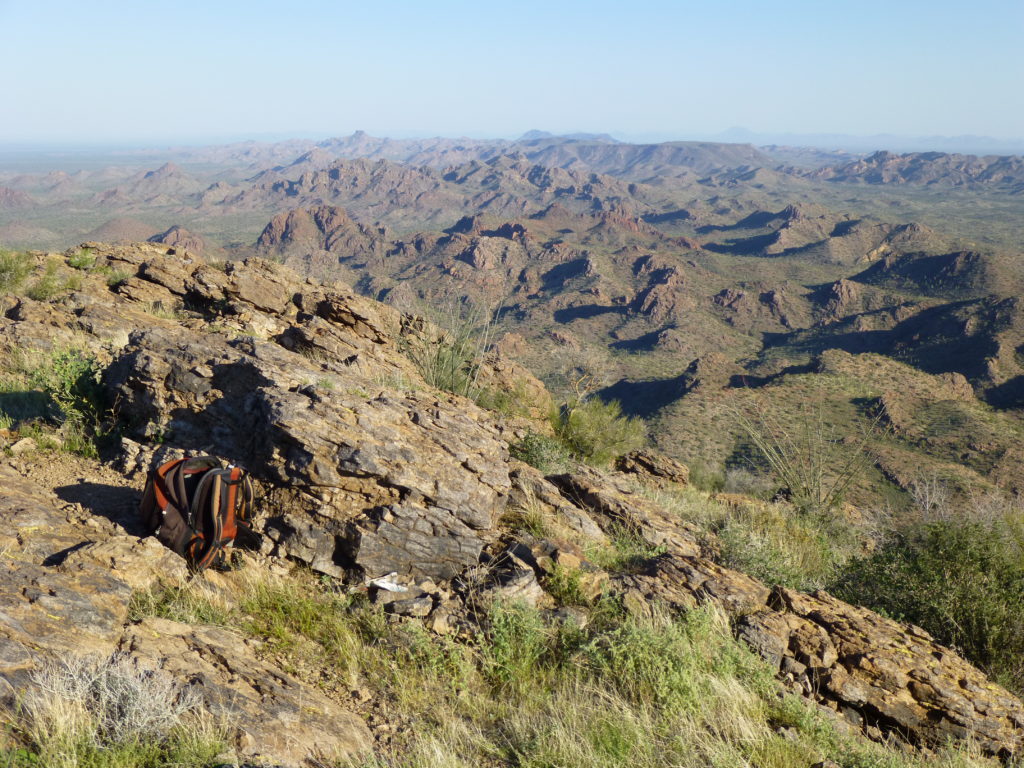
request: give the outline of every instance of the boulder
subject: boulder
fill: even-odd
[[[610,535],[625,531],[637,537],[652,548],[662,548],[673,554],[686,557],[700,555],[700,529],[665,510],[626,485],[614,482],[592,469],[581,469],[574,473],[553,476],[549,478],[567,500],[587,510],[604,532]]]
[[[615,465],[617,470],[629,474],[634,474],[646,479],[654,481],[658,485],[669,483],[685,486],[689,483],[689,470],[687,466],[669,457],[652,450],[635,450],[618,458]]]

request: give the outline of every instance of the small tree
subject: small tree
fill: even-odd
[[[619,456],[643,446],[647,440],[643,420],[624,416],[618,401],[605,402],[595,398],[587,398],[563,407],[555,424],[557,435],[574,455],[596,465],[606,465]]]

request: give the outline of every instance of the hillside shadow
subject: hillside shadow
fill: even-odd
[[[768,332],[763,334],[764,347],[783,347],[790,350],[795,354],[819,355],[827,349],[837,349],[853,354],[873,353],[884,354],[891,354],[894,337],[892,331],[882,330],[873,331],[853,331],[841,333],[824,333],[798,337],[793,334]]]
[[[585,276],[589,267],[588,259],[576,259],[572,261],[556,265],[541,275],[543,287],[548,290],[555,290],[563,288],[565,283],[573,279]]]
[[[984,399],[995,408],[1004,409],[1014,409],[1024,407],[1024,376],[1016,376],[999,385],[988,390]]]
[[[756,211],[741,219],[734,224],[726,225],[706,225],[699,227],[696,231],[700,234],[708,234],[716,232],[743,230],[760,229],[768,226],[780,218],[780,214],[768,211]]]
[[[718,253],[734,255],[753,255],[759,253],[775,242],[776,234],[761,235],[747,238],[735,238],[726,240],[721,243],[705,243],[703,247],[706,250]]]
[[[38,419],[45,419],[49,410],[50,399],[48,395],[38,390],[16,391],[0,392],[0,414],[5,414],[15,422],[30,421]]]
[[[851,219],[853,220],[841,221],[836,223],[829,237],[842,237],[848,235],[856,226],[862,222],[862,219]]]
[[[682,397],[686,392],[686,373],[674,378],[639,381],[622,380],[597,392],[597,396],[606,401],[616,400],[620,403],[623,413],[629,416],[647,417]]]
[[[625,314],[628,308],[621,306],[613,306],[590,304],[556,310],[553,314],[554,320],[559,323],[568,323],[580,319],[586,319],[610,313],[615,314]]]
[[[729,384],[730,388],[738,389],[745,388],[754,389],[761,388],[788,375],[796,375],[814,373],[818,367],[816,362],[812,361],[805,364],[788,366],[777,372],[769,375],[761,376],[747,373],[743,374],[735,374],[730,377]]]
[[[609,346],[613,349],[623,350],[633,352],[650,351],[654,349],[657,345],[659,338],[666,329],[661,329],[652,331],[632,339],[626,339],[613,342]]]
[[[692,214],[688,211],[684,209],[655,214],[648,214],[643,216],[643,220],[647,223],[654,225],[668,223],[673,223],[686,221],[693,218]]]
[[[128,534],[142,537],[149,534],[138,517],[138,507],[142,494],[134,488],[90,482],[80,482],[75,484],[61,486],[54,489],[55,494],[65,502],[79,504],[91,514],[108,519],[125,529]]]

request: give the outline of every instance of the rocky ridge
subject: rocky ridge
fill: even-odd
[[[919,152],[900,154],[880,150],[868,157],[814,171],[810,175],[832,181],[859,182],[870,184],[913,184],[961,187],[996,186],[1012,194],[1020,194],[1024,189],[1024,161],[1018,156],[980,156],[934,152]]]
[[[660,602],[679,612],[706,602],[732,615],[738,635],[776,669],[783,684],[817,702],[839,721],[874,738],[901,738],[923,746],[970,735],[987,753],[1008,757],[1024,750],[1024,705],[925,633],[819,593],[806,595],[767,586],[714,562],[714,552],[693,527],[636,492],[633,478],[685,484],[686,468],[651,453],[628,457],[617,474],[583,470],[547,477],[509,458],[507,442],[522,431],[464,399],[431,391],[405,353],[412,345],[436,343],[436,335],[422,321],[357,295],[345,286],[300,279],[280,266],[256,259],[216,268],[166,245],[90,246],[100,265],[131,275],[118,283],[46,303],[15,296],[0,297],[3,350],[74,343],[87,346],[106,363],[103,384],[127,430],[116,458],[119,473],[104,468],[107,494],[82,505],[72,488],[47,489],[32,481],[39,471],[18,457],[0,463],[5,519],[12,521],[3,547],[4,608],[0,628],[0,685],[8,704],[42,660],[74,650],[107,653],[117,650],[201,688],[208,707],[231,715],[237,754],[296,766],[316,759],[323,750],[355,755],[370,749],[372,735],[347,707],[260,658],[259,643],[218,628],[194,627],[160,619],[129,620],[132,591],[185,576],[181,562],[150,539],[140,539],[131,522],[134,494],[151,462],[186,447],[215,453],[252,469],[265,498],[256,526],[262,540],[250,563],[296,563],[357,585],[391,574],[414,591],[408,600],[392,601],[387,609],[445,633],[471,619],[475,599],[516,598],[546,609],[554,603],[541,586],[554,565],[584,570],[583,589],[616,595],[629,612],[644,613]],[[606,573],[588,563],[577,545],[547,539],[511,539],[501,517],[518,497],[538,505],[577,541],[599,541],[625,528],[661,553],[630,572]],[[176,311],[174,318],[151,316],[155,305]],[[501,378],[526,377],[523,371],[505,366]],[[482,581],[468,577],[484,564],[490,576]],[[232,576],[207,574],[214,588]],[[322,730],[329,730],[336,742],[324,744]]]

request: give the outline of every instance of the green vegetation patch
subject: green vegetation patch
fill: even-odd
[[[348,594],[329,579],[300,574],[285,579],[253,573],[233,607],[196,607],[196,600],[217,601],[213,593],[171,591],[140,597],[133,605],[135,619],[151,611],[180,618],[206,616],[264,640],[264,652],[295,674],[330,691],[360,688],[386,702],[396,738],[369,763],[410,768],[493,765],[518,767],[645,768],[754,765],[803,768],[827,757],[845,767],[886,766],[897,768],[986,765],[963,751],[941,750],[927,761],[840,734],[809,705],[794,697],[779,697],[771,669],[733,638],[725,616],[707,607],[674,617],[657,610],[648,618],[627,617],[612,599],[602,598],[590,610],[587,625],[557,619],[521,604],[494,604],[479,619],[478,628],[457,638],[432,635],[417,622],[398,622],[357,594]]]
[[[0,293],[16,293],[24,283],[33,268],[32,259],[27,254],[9,251],[0,249]]]
[[[555,437],[530,431],[520,440],[510,445],[510,452],[513,457],[536,468],[546,475],[564,472],[571,465],[571,455],[569,450],[562,441]]]
[[[103,422],[104,410],[100,383],[101,365],[92,354],[78,347],[53,348],[49,353],[32,353],[18,352],[9,356],[0,374],[0,427],[16,430],[22,436],[46,435],[45,426],[57,427],[57,433],[51,438],[70,452],[92,457],[97,456],[97,440],[102,440],[106,428]]]
[[[641,447],[646,443],[646,432],[644,424],[641,420],[623,415],[620,404],[616,401],[605,402],[592,397],[564,407],[555,425],[558,436],[573,454],[584,460],[599,466],[606,466],[619,456]]]
[[[825,514],[803,511],[793,505],[728,495],[716,496],[694,488],[653,488],[637,483],[636,490],[666,510],[704,529],[710,550],[717,551],[716,560],[722,565],[742,572],[770,585],[778,585],[808,591],[830,585],[845,564],[863,551],[863,542],[874,532],[872,520],[854,522],[840,513]]]
[[[1014,502],[986,510],[977,500],[935,520],[935,509],[930,516],[899,528],[874,554],[853,561],[832,588],[841,598],[921,626],[941,642],[954,647],[999,682],[1019,694],[1024,694],[1024,555],[1024,511]]]

